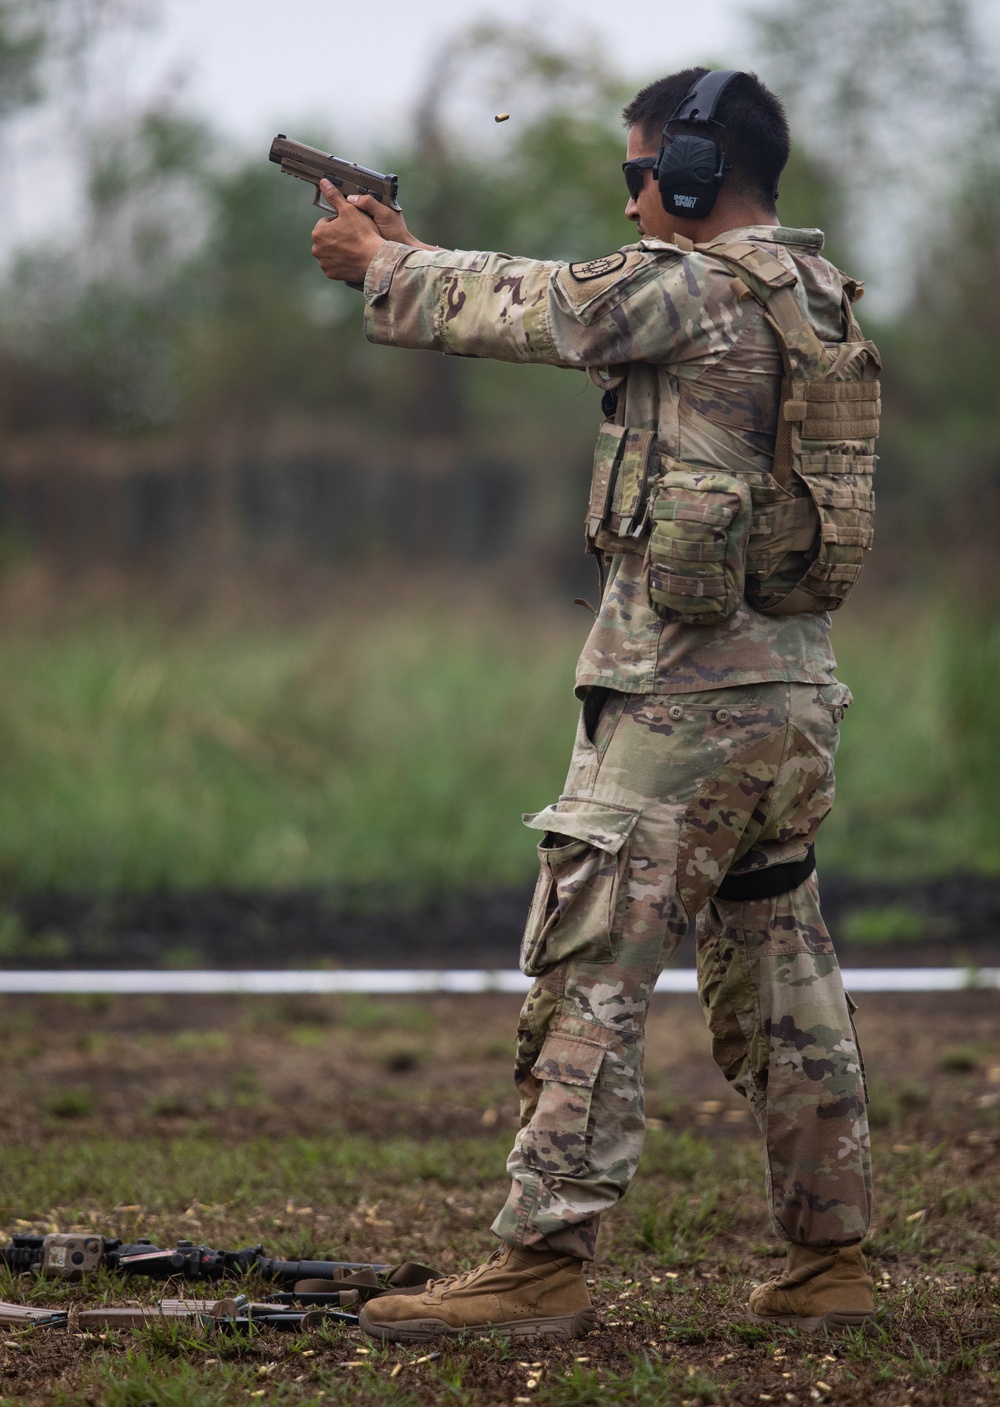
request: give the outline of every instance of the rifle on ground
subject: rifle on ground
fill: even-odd
[[[181,1239],[172,1249],[161,1249],[144,1238],[129,1244],[120,1239],[79,1233],[53,1233],[46,1235],[19,1234],[12,1237],[10,1244],[0,1249],[0,1262],[16,1273],[30,1271],[75,1281],[94,1274],[102,1267],[122,1275],[134,1275],[160,1280],[213,1281],[254,1272],[266,1279],[288,1286],[307,1279],[334,1281],[366,1272],[376,1287],[380,1276],[390,1277],[395,1269],[390,1264],[325,1260],[286,1261],[265,1256],[262,1245],[224,1252]]]
[[[290,139],[284,134],[278,134],[272,141],[268,160],[280,165],[282,172],[311,183],[316,189],[312,204],[325,214],[336,215],[336,211],[321,198],[320,181],[326,178],[339,188],[345,197],[352,194],[370,194],[393,210],[401,209],[397,202],[398,178],[395,174],[383,174]]]
[[[0,1327],[34,1326],[86,1330],[102,1328],[141,1328],[171,1320],[184,1321],[206,1332],[213,1329],[231,1333],[249,1332],[253,1329],[272,1328],[292,1332],[302,1332],[325,1323],[357,1325],[359,1315],[297,1302],[292,1296],[270,1297],[252,1304],[245,1294],[219,1300],[161,1299],[157,1304],[148,1306],[102,1306],[96,1309],[27,1306],[0,1301]]]

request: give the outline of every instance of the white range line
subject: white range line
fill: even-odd
[[[359,994],[382,995],[434,993],[519,993],[529,990],[532,980],[515,969],[490,971],[477,969],[433,970],[304,970],[241,971],[223,970],[0,970],[0,994],[128,994],[132,995],[207,994]],[[859,968],[843,970],[844,985],[852,992],[938,992],[977,988],[1000,989],[1000,968]],[[668,969],[660,975],[656,992],[696,993],[695,969]]]

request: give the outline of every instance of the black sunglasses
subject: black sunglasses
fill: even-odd
[[[645,171],[655,168],[659,157],[645,157],[627,161],[622,164],[622,168],[631,200],[637,200],[644,184],[645,176]]]

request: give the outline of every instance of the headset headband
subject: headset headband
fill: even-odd
[[[715,70],[708,72],[694,83],[669,119],[668,124],[681,121],[692,122],[712,122],[722,94],[734,78],[742,75],[743,71],[725,70]]]

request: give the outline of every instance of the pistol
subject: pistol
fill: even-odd
[[[325,177],[340,189],[345,196],[353,194],[370,194],[393,210],[401,210],[397,202],[398,178],[395,174],[383,174],[290,139],[279,133],[272,141],[269,156],[270,161],[280,165],[282,172],[312,183],[316,192],[312,204],[324,213],[333,215],[337,213],[322,197],[319,183]]]

